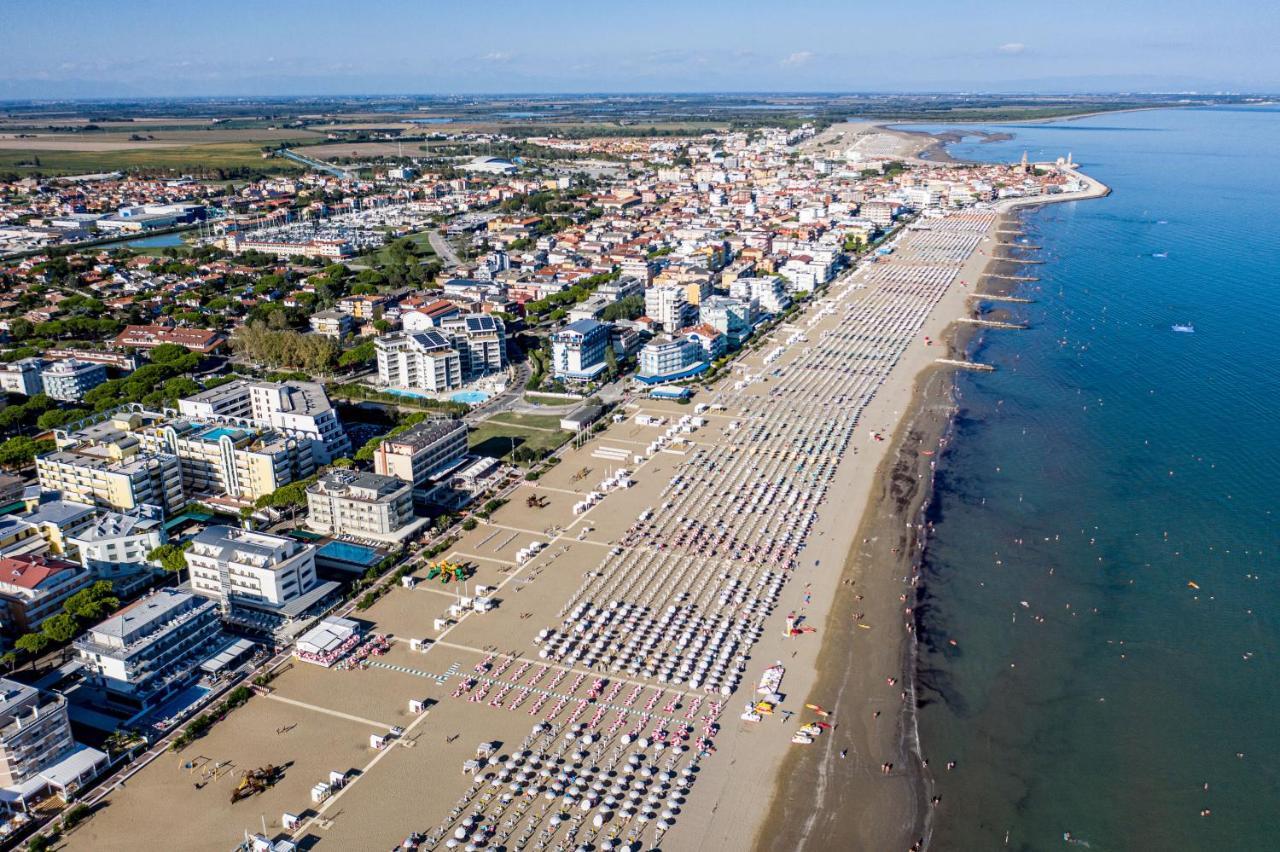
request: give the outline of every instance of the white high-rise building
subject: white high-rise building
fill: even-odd
[[[408,334],[391,335],[377,338],[375,344],[380,384],[384,386],[440,392],[459,388],[462,383],[462,371],[461,358],[446,336],[435,330]]]
[[[351,453],[350,442],[322,385],[311,382],[252,382],[245,380],[236,380],[179,401],[179,412],[196,420],[276,429],[291,437],[308,439],[312,442],[316,463],[322,464]]]
[[[738,278],[730,284],[730,297],[756,301],[764,312],[774,314],[781,313],[790,307],[791,299],[787,292],[786,286],[782,279],[774,276],[758,278]]]
[[[685,286],[661,286],[648,288],[645,293],[645,314],[668,332],[674,332],[692,323],[696,317],[696,306],[689,304]]]
[[[196,535],[185,555],[190,572],[190,585],[193,592],[218,601],[225,617],[231,620],[280,622],[296,618],[337,588],[337,582],[318,582],[315,565],[316,547],[288,537],[224,526],[211,526]]]
[[[452,339],[453,347],[459,354],[461,371],[464,379],[468,380],[502,371],[507,365],[507,356],[504,325],[500,319],[487,314],[469,314],[445,319],[441,325],[441,330]]]

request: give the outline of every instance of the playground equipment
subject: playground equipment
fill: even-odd
[[[549,501],[546,497],[538,495],[530,495],[526,501],[526,505],[531,508],[544,508],[549,505]]]
[[[432,565],[427,574],[427,580],[439,579],[444,585],[454,580],[461,582],[467,578],[468,571],[465,565],[443,560]]]

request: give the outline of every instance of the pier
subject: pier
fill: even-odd
[[[1025,298],[1001,295],[989,295],[978,293],[970,293],[965,297],[973,300],[1011,303],[1020,304],[1033,304],[1035,300]]]
[[[1021,264],[1044,264],[1042,260],[1025,259],[1008,257],[1004,257],[993,255],[992,258],[997,261]]]
[[[996,245],[1001,246],[1014,247],[1029,250],[1039,250],[1043,248],[1042,246],[1038,245],[1018,243],[1016,242],[997,242]]]
[[[983,277],[1004,280],[1030,282],[1034,282],[1039,280],[1039,277],[1029,276],[1020,276],[988,273]]]
[[[955,321],[984,327],[1013,330],[1025,330],[1029,327],[1025,324],[983,319],[975,317],[961,317]]]
[[[935,363],[956,368],[984,372],[994,372],[997,368],[992,365],[979,362],[969,361],[960,359],[938,358]]]

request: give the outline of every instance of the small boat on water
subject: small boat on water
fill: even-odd
[[[1180,333],[1194,333],[1195,329],[1193,325],[1189,323],[1184,323],[1182,324],[1175,324],[1170,327],[1172,331]]]

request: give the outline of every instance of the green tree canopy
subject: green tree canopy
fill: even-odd
[[[148,559],[154,562],[158,562],[165,571],[171,572],[179,575],[188,567],[185,555],[185,551],[190,544],[188,541],[181,546],[169,543],[158,546],[148,553]]]
[[[41,633],[28,633],[19,637],[14,644],[16,648],[25,652],[30,656],[35,657],[39,656],[50,643],[49,637]]]
[[[64,611],[77,618],[92,622],[100,620],[119,607],[120,601],[113,593],[113,584],[106,580],[100,580],[68,598],[64,603]]]
[[[80,632],[80,625],[74,617],[64,612],[56,614],[45,620],[41,626],[41,631],[53,644],[63,644],[72,640]]]

